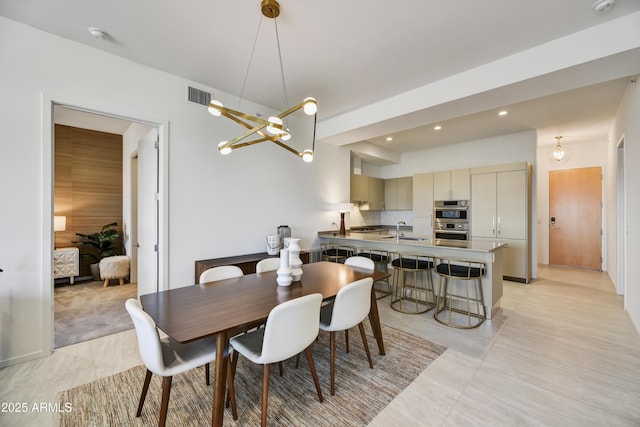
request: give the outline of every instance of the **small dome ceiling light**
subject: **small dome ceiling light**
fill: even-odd
[[[600,13],[610,10],[613,6],[615,2],[615,0],[596,0],[593,6],[594,11]]]
[[[89,27],[88,30],[92,37],[93,36],[95,39],[100,40],[105,40],[106,38],[106,33],[100,29],[95,27]]]

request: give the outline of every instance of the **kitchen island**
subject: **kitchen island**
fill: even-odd
[[[486,264],[486,271],[482,279],[482,286],[488,320],[500,307],[500,300],[503,294],[503,258],[502,249],[505,245],[499,242],[481,241],[433,240],[429,237],[416,236],[409,233],[401,235],[396,235],[395,231],[385,230],[375,230],[366,232],[347,231],[343,236],[333,231],[319,232],[318,237],[322,243],[330,243],[354,247],[358,250],[375,249],[388,251],[390,253],[400,253],[417,254],[437,258],[446,258],[480,262]],[[434,283],[437,287],[438,277],[434,272]],[[455,287],[460,286],[459,281],[455,281]]]

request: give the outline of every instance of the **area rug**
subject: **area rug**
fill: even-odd
[[[319,340],[311,347],[325,402],[319,403],[305,357],[300,357],[300,367],[296,370],[294,359],[284,362],[284,376],[279,376],[276,365],[271,370],[269,395],[268,424],[280,426],[362,426],[368,424],[387,404],[413,381],[429,364],[445,351],[445,347],[383,325],[386,356],[379,355],[375,341],[369,329],[367,333],[375,369],[369,368],[357,328],[350,333],[350,354],[345,352],[343,334],[339,335],[338,348],[336,356],[337,372],[335,397],[329,394],[330,380],[328,334],[321,333]],[[71,409],[60,414],[60,426],[156,426],[158,421],[161,392],[161,379],[154,374],[141,417],[136,419],[135,414],[145,372],[144,365],[60,393],[60,407]],[[172,385],[167,421],[167,426],[205,426],[211,424],[212,386],[206,387],[204,380],[204,370],[200,368],[174,377]],[[228,408],[224,415],[224,426],[260,425],[261,386],[262,368],[240,357],[235,381],[238,413],[238,420],[234,421]]]
[[[58,348],[108,335],[126,330],[133,329],[133,323],[125,308],[125,301],[129,298],[137,298],[137,285],[129,283],[122,286],[118,285],[116,281],[105,289],[102,282],[93,281],[77,283],[70,286],[56,287],[54,291],[54,347]]]

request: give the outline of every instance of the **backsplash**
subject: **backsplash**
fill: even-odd
[[[362,226],[385,225],[394,225],[399,221],[404,221],[408,227],[413,225],[413,211],[380,211],[360,210],[358,206],[354,204],[354,209],[349,213],[350,217],[350,226]]]

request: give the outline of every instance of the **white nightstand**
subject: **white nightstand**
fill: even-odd
[[[74,277],[79,275],[79,249],[75,247],[70,248],[58,248],[54,250],[54,279],[59,278],[68,277],[72,285],[74,282]]]

